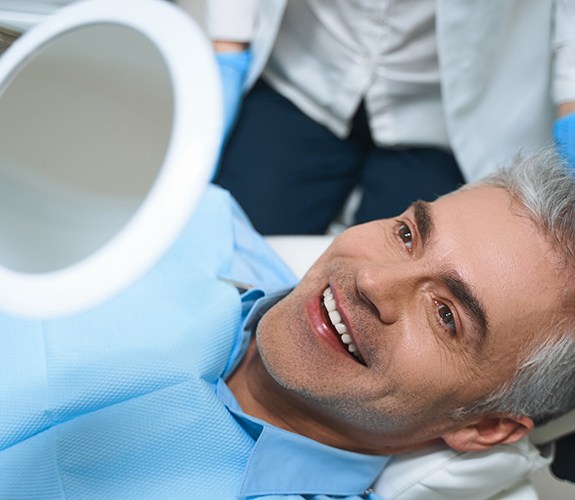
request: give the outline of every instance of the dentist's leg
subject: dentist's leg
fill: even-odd
[[[356,222],[360,223],[375,219],[393,217],[399,215],[413,202],[419,199],[429,201],[449,192],[465,183],[454,156],[449,152],[435,148],[419,147],[400,149],[387,149],[373,147],[367,158],[362,170],[361,184],[363,191],[361,203],[356,213]]]
[[[287,99],[277,93],[261,80],[246,97],[238,120],[225,150],[216,182],[231,192],[242,206],[258,231],[263,234],[322,234],[340,210],[347,196],[359,179],[359,166],[363,163],[364,147],[354,137],[344,140],[339,139],[324,127],[308,117]]]

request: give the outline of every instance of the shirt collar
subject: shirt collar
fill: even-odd
[[[266,311],[285,296],[291,289],[287,289],[266,295],[264,291],[258,288],[247,286],[249,288],[243,288],[243,285],[229,280],[220,278],[224,281],[233,284],[241,295],[241,314],[242,320],[241,327],[237,334],[235,342],[222,375],[225,380],[235,369],[247,351],[250,339],[254,335],[257,324]]]
[[[346,496],[363,494],[369,489],[388,461],[389,457],[360,454],[331,447],[297,434],[279,428],[243,413],[233,395],[221,379],[218,384],[218,395],[240,424],[256,441],[245,471],[241,493],[242,497],[277,494],[322,495]]]

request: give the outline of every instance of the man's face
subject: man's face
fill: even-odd
[[[446,196],[431,204],[417,203],[398,217],[357,226],[340,235],[304,278],[299,286],[265,315],[258,328],[257,345],[264,366],[284,394],[328,426],[342,430],[369,449],[411,445],[435,438],[459,425],[450,416],[454,409],[467,406],[512,377],[525,347],[531,345],[538,329],[550,320],[559,303],[561,281],[553,251],[529,219],[518,214],[505,190],[482,186]]]

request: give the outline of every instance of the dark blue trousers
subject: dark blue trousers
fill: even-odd
[[[458,187],[464,181],[453,155],[440,149],[427,147],[383,148],[375,146],[371,138],[364,108],[360,107],[354,119],[352,129],[348,138],[341,140],[326,128],[308,117],[289,101],[260,80],[245,98],[239,118],[223,153],[216,182],[231,192],[246,212],[257,230],[263,234],[322,234],[341,210],[349,194],[355,186],[361,186],[364,194],[356,215],[356,223],[399,215],[411,202],[421,199],[429,201]]]

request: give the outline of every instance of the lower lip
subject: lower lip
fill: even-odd
[[[305,309],[308,320],[311,325],[313,330],[317,333],[319,337],[331,346],[347,356],[349,356],[349,352],[344,347],[337,333],[335,333],[322,313],[323,309],[322,300],[315,297],[307,301]]]

